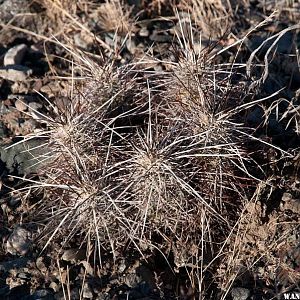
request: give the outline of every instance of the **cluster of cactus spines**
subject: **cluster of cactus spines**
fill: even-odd
[[[44,191],[44,198],[38,208],[39,220],[46,220],[40,239],[45,249],[53,240],[62,239],[65,246],[75,235],[83,241],[93,240],[101,253],[103,247],[112,251],[115,256],[129,244],[141,252],[154,246],[164,253],[173,251],[177,265],[183,266],[193,257],[203,255],[207,246],[215,241],[214,229],[221,226],[216,236],[222,232],[224,238],[232,223],[232,206],[236,210],[243,197],[243,177],[247,177],[245,142],[237,131],[242,131],[242,115],[236,113],[247,100],[247,85],[236,80],[244,77],[234,65],[219,65],[213,60],[214,56],[206,49],[197,54],[190,42],[185,40],[180,44],[183,49],[177,50],[178,60],[169,64],[168,71],[145,75],[139,68],[136,72],[134,64],[119,66],[111,59],[98,63],[73,52],[78,62],[77,68],[81,66],[79,84],[72,88],[71,97],[65,101],[64,108],[47,118],[47,129],[43,135],[48,137],[48,159],[40,172],[41,182],[40,186]]]

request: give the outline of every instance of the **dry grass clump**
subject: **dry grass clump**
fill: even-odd
[[[133,30],[133,20],[131,17],[132,8],[129,7],[124,1],[118,0],[106,0],[105,3],[101,4],[93,14],[93,16],[97,16],[98,24],[104,31],[109,32],[116,32],[119,34],[127,34]]]
[[[201,30],[204,36],[209,37],[220,37],[224,35],[231,28],[232,24],[232,19],[233,13],[231,5],[229,1],[225,1],[219,0],[215,1],[205,0],[182,0],[179,5],[179,9],[186,11],[190,13],[192,19]]]
[[[264,1],[260,0],[257,7],[261,7],[265,13],[268,13],[273,12],[276,10],[281,18],[289,18],[287,19],[291,21],[297,23],[298,20],[300,15],[300,5],[299,1],[291,0],[272,0]]]
[[[177,6],[180,11],[188,12],[193,22],[201,31],[202,36],[206,38],[218,39],[223,37],[230,33],[232,28],[235,23],[239,8],[245,8],[249,7],[249,0],[238,0],[234,1],[226,0],[180,0]]]

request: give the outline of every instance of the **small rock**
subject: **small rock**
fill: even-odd
[[[149,35],[149,31],[146,27],[142,27],[140,31],[139,30],[139,35],[142,37],[148,37]]]
[[[0,70],[0,77],[14,82],[19,81],[25,81],[32,73],[32,69],[29,68],[25,66],[19,65],[12,65],[14,66],[9,66],[1,67]]]
[[[29,105],[29,109],[34,111],[34,110],[36,111],[44,106],[40,103],[34,102],[30,102]]]
[[[32,298],[32,299],[37,300],[41,300],[39,299],[44,300],[48,299],[46,300],[54,299],[53,294],[52,292],[46,289],[39,289],[41,290],[37,290],[33,293]]]
[[[19,254],[23,256],[28,252],[30,245],[30,241],[31,233],[27,230],[21,227],[22,226],[17,226],[14,230],[12,234],[10,236],[7,241],[7,252],[14,255]]]
[[[118,267],[118,271],[119,273],[123,273],[126,269],[126,266],[125,259],[122,259],[119,264]]]
[[[22,272],[18,274],[17,273],[17,277],[21,279],[26,281],[30,281],[31,277],[32,276],[28,273]]]
[[[282,196],[282,201],[284,202],[288,202],[292,200],[293,198],[292,194],[287,192],[285,192]]]
[[[128,40],[127,38],[126,45],[126,46],[128,50],[131,54],[134,54],[136,50],[136,44],[134,40],[130,38]]]
[[[141,277],[134,273],[129,273],[131,274],[127,274],[125,278],[124,282],[128,287],[133,288],[135,287],[140,283],[142,279]]]
[[[21,203],[21,202],[20,198],[17,198],[12,196],[9,200],[8,202],[8,206],[12,207],[16,207],[20,205]]]
[[[26,111],[28,107],[28,103],[27,103],[26,99],[22,98],[23,99],[17,99],[15,103],[15,106],[18,111],[22,112]]]
[[[11,90],[13,94],[17,94],[28,93],[29,89],[30,89],[30,85],[29,83],[25,81],[26,82],[22,82],[18,81],[20,82],[14,82],[11,86]]]
[[[6,107],[5,102],[4,104],[1,100],[0,107],[0,115],[3,115],[8,113],[12,111],[10,109]]]
[[[4,66],[15,65],[19,65],[22,61],[25,54],[27,50],[27,45],[23,44],[20,44],[9,49],[5,55],[4,58]]]
[[[30,261],[29,262],[28,258],[19,258],[17,259],[1,263],[0,266],[0,272],[6,272],[12,269],[24,268]]]
[[[80,33],[78,33],[74,35],[74,41],[75,45],[83,49],[87,49],[88,48],[88,44],[82,37]]]
[[[29,133],[33,133],[36,128],[38,124],[38,122],[36,120],[32,119],[26,119],[24,122],[20,123],[20,127],[22,128],[22,132],[24,132],[24,134]]]
[[[150,36],[150,40],[154,41],[155,42],[162,42],[160,43],[170,42],[172,41],[172,37],[169,35],[164,34],[160,34],[157,30],[154,30],[152,34]]]
[[[47,268],[44,262],[43,261],[43,257],[41,256],[37,258],[36,263],[36,267],[43,273],[47,271]]]
[[[86,298],[91,299],[93,298],[93,294],[91,289],[89,285],[86,283],[84,284],[83,293],[83,297]]]
[[[78,249],[72,248],[73,249],[69,249],[65,250],[62,256],[62,259],[66,261],[80,261],[85,259],[86,257],[86,251],[82,249]]]
[[[51,288],[54,292],[58,292],[59,290],[59,285],[57,283],[53,282],[51,282],[49,286],[49,288]]]
[[[248,289],[244,288],[239,288],[240,287],[236,288],[233,288],[231,292],[231,297],[232,295],[233,300],[244,300],[248,299],[248,298],[250,295],[250,291]]]

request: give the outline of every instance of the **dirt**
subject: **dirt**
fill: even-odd
[[[114,37],[115,23],[108,20],[116,17],[107,10],[103,11],[102,1],[84,2],[42,0],[38,1],[3,0],[0,4],[0,140],[1,147],[0,180],[0,299],[212,299],[283,299],[284,292],[300,292],[300,235],[299,228],[300,200],[299,153],[300,141],[299,134],[300,72],[299,59],[300,37],[298,27],[284,34],[268,57],[269,63],[267,78],[260,86],[256,99],[269,98],[253,107],[248,113],[246,126],[254,129],[254,136],[265,143],[252,145],[254,154],[262,164],[264,174],[246,189],[249,193],[241,198],[244,206],[236,212],[234,208],[229,214],[238,219],[221,250],[207,250],[207,262],[213,254],[217,262],[205,266],[201,291],[197,281],[197,272],[193,256],[189,264],[181,263],[174,250],[162,254],[158,249],[145,248],[143,256],[136,250],[126,249],[115,261],[111,252],[104,250],[101,265],[96,257],[94,244],[91,249],[75,237],[64,249],[61,242],[55,241],[45,249],[39,240],[40,224],[34,221],[31,212],[40,200],[40,195],[23,194],[18,191],[26,185],[19,177],[34,173],[33,181],[38,179],[40,165],[32,162],[34,158],[26,153],[26,145],[5,149],[12,144],[46,127],[42,114],[53,114],[53,105],[62,111],[67,93],[67,79],[72,73],[72,58],[63,45],[68,44],[99,60],[114,54],[119,65],[138,60],[142,57],[149,57],[148,62],[142,67],[150,72],[154,69],[164,71],[168,69],[168,65],[163,63],[165,58],[175,61],[173,44],[176,37],[174,33],[181,25],[172,5],[167,1],[128,1],[128,12],[118,33],[118,37]],[[262,46],[253,60],[258,64],[263,65],[274,40],[264,43],[267,38],[295,24],[299,17],[299,3],[292,0],[290,6],[279,7],[274,0],[267,4],[263,1],[240,1],[235,12],[226,21],[229,29],[217,28],[211,32],[203,28],[202,43],[216,53],[243,37],[255,26],[273,12],[275,5],[280,11],[267,24],[260,26],[247,37],[236,55],[239,46],[229,48],[220,55],[220,63],[236,61],[246,64],[254,50]],[[4,56],[8,50],[22,44],[27,45],[26,52],[13,68],[4,66]],[[259,79],[264,69],[260,67],[252,77]],[[43,141],[42,137],[29,145],[41,146]],[[216,236],[223,229],[216,228]]]

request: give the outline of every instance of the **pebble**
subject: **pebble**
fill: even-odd
[[[86,283],[84,284],[83,293],[83,298],[93,299],[91,298],[93,298],[93,294],[91,289],[89,285]]]
[[[59,290],[59,285],[53,281],[53,282],[50,283],[49,288],[51,288],[54,292],[58,292]]]
[[[156,30],[155,29],[151,35],[150,34],[150,39],[151,41],[164,43],[165,42],[170,42],[172,41],[172,37],[168,35],[162,34],[161,34]]]
[[[74,35],[74,42],[76,46],[81,48],[83,49],[87,49],[88,47],[88,43],[82,38],[80,33],[78,33]]]
[[[21,127],[23,132],[25,133],[23,134],[30,133],[34,132],[34,131],[37,127],[38,126],[38,122],[36,120],[32,119],[27,119],[23,122],[20,122],[20,127]]]
[[[119,264],[118,267],[118,271],[119,273],[123,273],[126,269],[126,264],[125,259],[122,259]]]
[[[0,115],[3,115],[8,113],[12,111],[8,108],[7,108],[5,104],[1,101],[0,104]]]
[[[130,38],[126,41],[126,46],[128,50],[131,54],[134,54],[136,49],[136,44],[134,40]]]
[[[69,249],[65,250],[62,256],[62,259],[66,261],[71,261],[73,262],[80,261],[86,258],[86,251],[82,249],[70,248],[72,249]]]
[[[18,111],[22,112],[26,111],[28,107],[28,103],[27,103],[26,99],[22,98],[23,99],[17,99],[15,103],[15,106]]]
[[[4,262],[3,261],[0,265],[0,272],[7,272],[8,270],[22,268],[24,268],[31,262],[27,259],[29,258],[25,258],[21,257],[23,258],[18,258],[10,261]]]
[[[142,27],[140,31],[139,30],[139,35],[142,37],[148,37],[149,35],[149,31],[146,27]]]
[[[29,251],[30,243],[30,239],[31,233],[27,230],[21,227],[22,226],[17,226],[9,237],[6,244],[7,252],[14,255],[19,254],[23,256]]]
[[[53,295],[51,294],[53,293],[46,289],[39,289],[41,290],[36,290],[32,295],[32,299],[36,300],[45,299],[45,300],[54,299]]]
[[[13,197],[13,196],[9,199],[8,204],[9,206],[13,208],[18,207],[21,203],[21,199],[19,198]]]
[[[30,102],[29,105],[29,110],[33,110],[33,111],[35,110],[36,111],[44,106],[40,103],[36,102]]]
[[[31,75],[33,71],[29,68],[25,66],[19,65],[12,65],[14,66],[9,66],[1,67],[0,70],[0,77],[4,79],[9,80],[14,82],[19,81],[25,81]]]
[[[26,281],[30,281],[31,277],[31,274],[30,273],[20,272],[22,273],[18,273],[17,277],[21,279]]]
[[[20,44],[9,49],[6,53],[4,57],[4,66],[15,65],[19,65],[22,61],[27,50],[27,45],[24,44]]]
[[[231,292],[231,297],[232,295],[233,300],[244,300],[248,299],[248,298],[250,295],[250,291],[248,289],[244,288],[236,287],[238,288],[233,288]]]

